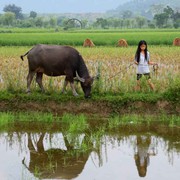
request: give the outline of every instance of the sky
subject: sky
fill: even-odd
[[[116,9],[119,5],[125,3],[123,2],[131,1],[129,0],[0,0],[0,13],[3,13],[3,7],[4,9],[5,5],[14,4],[17,6],[22,8],[22,13],[29,13],[30,11],[34,11],[38,13],[88,13],[92,12],[95,13],[97,12],[102,13],[107,11],[108,10]]]

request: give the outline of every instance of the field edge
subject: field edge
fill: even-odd
[[[171,101],[162,97],[161,95],[157,94],[158,95],[152,94],[135,94],[131,95],[127,94],[119,95],[109,95],[99,96],[95,95],[90,99],[85,99],[81,96],[77,97],[74,97],[70,95],[59,95],[57,96],[40,94],[40,93],[30,95],[18,94],[4,93],[6,94],[0,93],[0,112],[47,112],[52,113],[56,115],[61,116],[65,113],[80,114],[84,114],[90,117],[92,116],[103,117],[109,117],[116,114],[118,115],[135,113],[138,114],[173,114],[180,115],[180,103],[177,101]]]

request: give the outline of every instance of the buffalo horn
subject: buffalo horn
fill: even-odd
[[[76,76],[79,81],[84,83],[85,81],[85,79],[80,77],[76,71]]]

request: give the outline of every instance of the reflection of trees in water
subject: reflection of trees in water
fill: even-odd
[[[144,129],[136,133],[129,128],[125,128],[121,127],[119,131],[106,131],[105,128],[97,128],[97,130],[88,130],[88,132],[78,134],[71,134],[67,132],[51,131],[49,133],[45,131],[40,133],[40,129],[33,133],[24,133],[20,130],[15,132],[10,132],[0,135],[4,139],[3,143],[6,143],[9,148],[13,148],[14,143],[19,145],[19,152],[27,151],[29,148],[30,156],[30,161],[26,157],[23,161],[24,165],[32,172],[37,175],[43,177],[52,177],[60,176],[66,178],[70,177],[72,178],[76,176],[81,173],[86,163],[92,152],[94,152],[98,158],[99,165],[94,162],[96,166],[101,166],[108,160],[107,148],[110,147],[106,144],[110,144],[113,148],[117,145],[120,146],[123,144],[127,144],[129,147],[134,149],[135,157],[135,161],[138,168],[140,162],[138,162],[137,145],[140,147],[141,141],[143,141],[138,138],[142,136],[148,137],[145,142],[147,154],[153,154],[153,149],[156,155],[158,151],[158,147],[161,147],[167,156],[170,163],[173,164],[174,156],[175,153],[180,153],[180,149],[179,130],[167,129],[163,130],[162,132],[154,130],[148,129]],[[144,175],[147,170],[148,160],[148,156],[144,168]],[[152,132],[147,135],[147,131]],[[68,177],[65,175],[69,174]]]

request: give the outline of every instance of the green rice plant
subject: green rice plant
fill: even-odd
[[[13,118],[17,121],[28,122],[52,122],[58,120],[57,116],[56,118],[52,113],[34,112],[18,112],[20,113],[16,113],[12,114]]]
[[[120,119],[122,124],[130,124],[128,123],[133,124],[137,124],[142,123],[143,119],[139,116],[137,115],[124,115],[123,117],[122,115]]]
[[[108,129],[111,129],[119,127],[120,123],[121,125],[120,117],[118,116],[114,116],[116,117],[110,118],[108,120]]]
[[[0,112],[0,128],[4,128],[5,127],[10,123],[14,122],[15,119],[13,114],[11,113]]]
[[[162,30],[160,31],[144,30],[143,32],[139,30],[135,31],[134,30],[116,31],[65,31],[67,32],[62,31],[57,33],[55,32],[49,32],[35,31],[37,32],[29,31],[29,32],[25,30],[25,31],[10,33],[0,33],[0,45],[3,46],[31,46],[37,44],[56,44],[65,45],[78,46],[82,46],[83,42],[86,38],[90,38],[94,42],[96,46],[114,46],[116,45],[118,40],[121,39],[126,39],[129,45],[137,45],[137,44],[140,39],[144,39],[145,36],[147,41],[151,45],[172,45],[173,39],[177,37],[179,37],[180,34],[178,30],[174,31],[171,30],[167,31]]]
[[[71,122],[71,120],[72,122],[75,116],[73,115],[68,113],[64,113],[62,117],[62,122],[67,123]]]
[[[168,89],[164,92],[164,97],[169,100],[179,103],[180,101],[180,81],[178,76],[177,78],[175,78],[171,80],[171,84],[170,84]]]
[[[84,132],[88,127],[87,118],[86,116],[82,114],[78,115],[68,114],[67,113],[63,115],[62,118],[62,122],[66,123],[67,125],[67,132],[71,133],[75,133]]]

